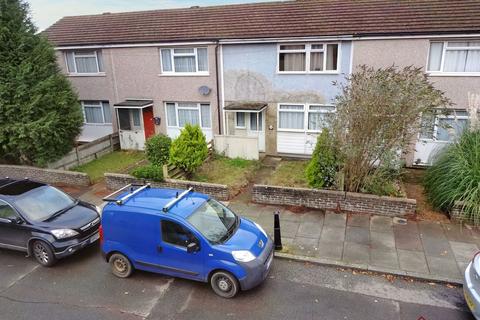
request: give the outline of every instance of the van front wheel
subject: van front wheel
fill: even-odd
[[[211,276],[210,283],[212,288],[215,293],[220,296],[224,298],[232,298],[238,293],[239,289],[239,285],[237,279],[231,274],[227,272],[223,271],[217,271]]]
[[[109,261],[110,267],[111,265],[112,273],[116,276],[122,278],[126,278],[130,276],[133,270],[133,268],[128,258],[122,254],[118,253],[114,253],[110,258]]]

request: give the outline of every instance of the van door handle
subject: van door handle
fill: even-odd
[[[163,247],[159,245],[157,245],[157,251],[158,253],[162,253],[163,251]]]

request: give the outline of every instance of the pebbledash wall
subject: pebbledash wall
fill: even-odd
[[[302,188],[294,188],[264,185],[254,185],[253,190],[253,201],[258,203],[280,205],[285,205],[302,206],[310,208],[321,209],[340,210],[355,213],[361,213],[392,216],[402,216],[415,214],[416,208],[416,200],[412,199],[398,198],[356,193],[327,190],[321,190]]]
[[[59,184],[79,186],[90,186],[90,181],[88,175],[84,173],[67,171],[62,170],[48,169],[27,166],[7,165],[0,165],[0,178],[8,177],[16,179],[22,179],[26,178],[50,184]]]
[[[117,190],[129,184],[134,183],[144,184],[142,183],[150,182],[154,187],[158,187],[180,189],[185,189],[192,187],[197,192],[208,194],[218,200],[225,201],[229,199],[229,188],[225,185],[208,183],[200,182],[179,180],[171,179],[167,179],[163,182],[153,182],[142,179],[138,179],[130,175],[126,174],[105,173],[105,180],[107,188],[111,190]]]

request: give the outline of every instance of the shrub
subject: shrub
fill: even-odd
[[[146,179],[160,182],[164,180],[163,174],[163,170],[161,166],[151,164],[149,165],[143,166],[135,168],[131,173],[134,177],[141,179]]]
[[[424,184],[427,196],[434,207],[446,211],[451,210],[455,202],[459,201],[463,202],[463,211],[466,218],[473,220],[478,225],[480,221],[480,130],[475,131],[465,131],[457,142],[445,147],[435,156],[433,164],[427,171],[425,177]]]
[[[393,67],[378,69],[361,66],[344,81],[338,84],[340,93],[335,100],[337,112],[332,124],[332,129],[339,155],[342,160],[340,169],[346,191],[357,192],[364,188],[371,175],[379,168],[383,166],[382,159],[385,153],[394,150],[403,151],[410,146],[412,137],[416,135],[422,126],[421,115],[426,113],[436,108],[441,109],[447,108],[451,103],[440,90],[435,89],[421,68],[407,67],[401,69]]]
[[[208,155],[208,149],[205,136],[198,125],[193,126],[188,123],[182,130],[180,134],[172,143],[170,151],[170,162],[184,171],[190,176],[206,159]]]
[[[337,162],[336,153],[333,141],[327,129],[324,129],[318,137],[316,145],[311,160],[306,169],[306,174],[307,180],[310,186],[316,188],[329,188],[335,184],[337,169]]]
[[[147,159],[154,165],[161,166],[167,163],[169,159],[170,153],[171,142],[171,138],[165,135],[160,134],[152,137],[147,140],[145,144],[145,150]]]
[[[383,196],[391,196],[398,197],[403,196],[402,191],[399,186],[400,177],[403,171],[402,161],[399,159],[399,155],[395,151],[390,151],[384,153],[374,170],[367,176],[360,191],[364,193],[368,193]]]

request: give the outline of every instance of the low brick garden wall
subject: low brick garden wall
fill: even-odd
[[[79,186],[90,186],[90,180],[87,174],[78,172],[67,171],[61,170],[40,168],[28,166],[6,165],[0,165],[0,178],[7,177],[17,179],[29,178],[29,179],[51,184],[61,184]]]
[[[416,200],[412,199],[378,196],[373,195],[329,190],[322,190],[303,188],[293,188],[277,186],[261,185],[254,185],[253,190],[253,201],[258,203],[278,205],[283,205],[302,206],[317,209],[321,209],[340,210],[355,213],[362,213],[392,216],[402,216],[411,214],[415,214],[416,206]]]
[[[153,186],[158,187],[180,189],[186,189],[189,187],[193,187],[195,191],[207,194],[218,200],[225,201],[229,199],[229,190],[226,185],[207,183],[202,182],[168,179],[163,182],[153,182],[142,179],[138,179],[132,176],[127,174],[105,173],[105,180],[107,188],[111,190],[116,190],[128,184],[135,183],[143,183],[150,182]]]

